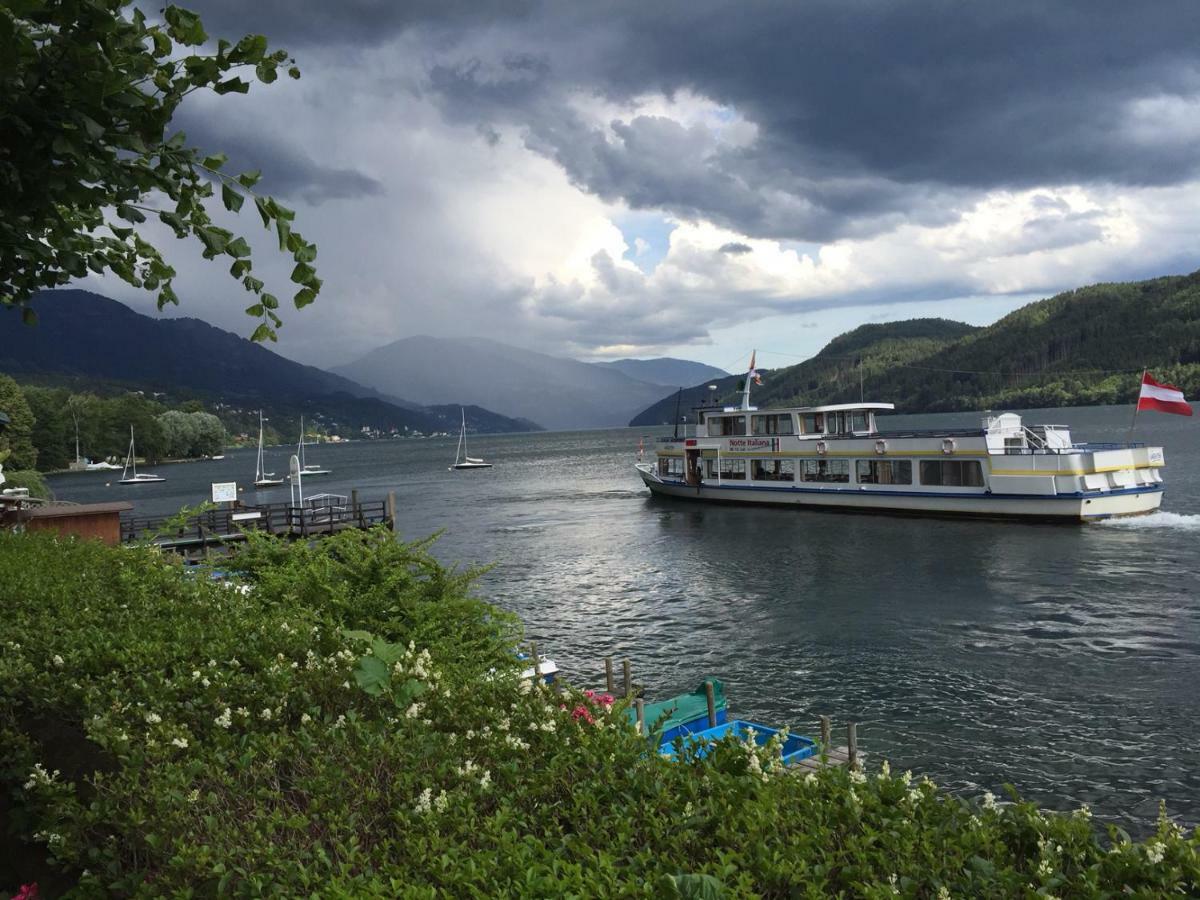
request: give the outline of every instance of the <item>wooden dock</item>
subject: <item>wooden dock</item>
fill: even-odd
[[[121,516],[121,541],[125,543],[148,542],[161,549],[180,553],[189,557],[210,555],[213,551],[222,552],[231,544],[244,541],[248,532],[259,532],[294,539],[306,539],[335,534],[350,529],[365,529],[381,525],[394,529],[396,520],[396,503],[394,491],[384,499],[363,501],[354,490],[349,497],[338,495],[318,495],[302,505],[287,503],[233,506],[205,510],[182,518],[178,515],[153,517]]]

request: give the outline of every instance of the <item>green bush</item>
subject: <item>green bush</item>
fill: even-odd
[[[728,740],[705,758],[670,763],[625,724],[624,708],[568,689],[562,696],[520,680],[512,650],[521,637],[514,618],[468,595],[470,574],[446,571],[430,557],[426,543],[399,544],[386,532],[341,534],[314,547],[257,539],[232,563],[239,580],[226,586],[190,575],[149,549],[117,549],[38,536],[0,536],[0,781],[12,799],[10,827],[45,851],[81,896],[123,895],[520,896],[985,896],[1197,893],[1197,842],[1163,818],[1154,839],[1134,844],[1113,828],[1103,840],[1086,814],[1050,816],[1025,803],[975,805],[889,771],[796,777],[780,772],[777,753]]]

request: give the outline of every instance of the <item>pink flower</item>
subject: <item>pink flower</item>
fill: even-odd
[[[590,724],[595,723],[591,713],[585,705],[579,705],[572,711],[572,718],[577,721],[581,719]]]
[[[596,697],[595,691],[588,689],[583,690],[583,695],[590,700]]]
[[[598,702],[604,706],[611,706],[615,702],[614,697],[610,694],[605,693],[597,697]]]
[[[39,896],[39,891],[37,883],[34,883],[21,885],[19,891],[13,896],[12,900],[36,900]]]

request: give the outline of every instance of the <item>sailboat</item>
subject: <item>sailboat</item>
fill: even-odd
[[[469,456],[466,445],[465,409],[462,409],[462,424],[455,463],[448,470],[461,470],[491,468],[492,464],[478,458],[473,458]]]
[[[264,488],[282,484],[285,479],[273,477],[275,473],[265,472],[264,449],[264,435],[262,410],[259,411],[260,427],[256,463],[256,474],[254,484],[255,488]]]
[[[137,473],[136,466],[135,448],[133,428],[131,424],[131,437],[129,449],[119,484],[139,484],[166,481],[165,477],[149,473]]]
[[[316,464],[305,464],[304,420],[302,416],[301,418],[300,438],[298,446],[298,453],[300,468],[300,473],[302,477],[308,477],[331,474],[331,470],[323,468]]]

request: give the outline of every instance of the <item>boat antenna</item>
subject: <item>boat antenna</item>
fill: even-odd
[[[680,386],[677,393],[677,400],[674,424],[674,439],[678,439],[679,436],[678,431],[680,415],[680,407],[682,391],[682,386]]]

